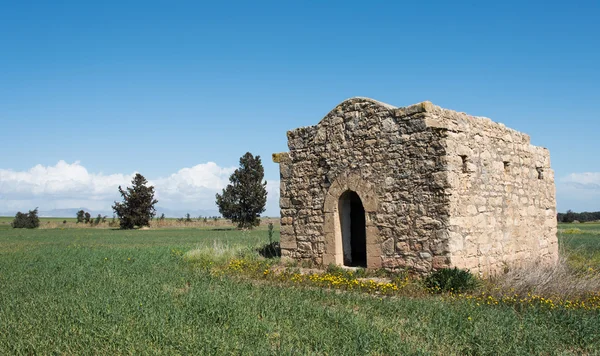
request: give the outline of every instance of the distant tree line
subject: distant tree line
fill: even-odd
[[[586,212],[576,213],[569,209],[566,213],[558,213],[557,218],[558,222],[571,223],[575,221],[582,222],[587,222],[600,220],[600,212]]]
[[[83,210],[79,210],[76,214],[76,222],[77,224],[82,223],[93,225],[98,225],[98,224],[106,222],[107,216],[103,216],[99,213],[96,218],[92,218],[90,213]]]
[[[181,222],[188,223],[194,222],[194,221],[207,223],[209,219],[214,221],[218,221],[219,217],[217,216],[206,216],[204,217],[200,215],[195,219],[190,215],[192,214],[187,213],[185,217],[179,218],[176,219],[177,222]],[[162,214],[160,220],[164,220],[164,214]]]
[[[248,152],[240,158],[240,165],[229,178],[230,183],[220,194],[216,194],[216,204],[224,218],[238,224],[238,228],[250,229],[260,224],[260,214],[264,212],[267,198],[266,183],[264,179],[264,170],[260,157]],[[159,202],[154,198],[154,187],[148,185],[148,181],[138,172],[133,178],[131,187],[123,188],[119,185],[118,190],[122,197],[122,202],[116,202],[112,207],[115,214],[108,226],[115,226],[118,221],[120,229],[133,229],[137,227],[149,226],[156,215],[155,205]],[[39,224],[37,208],[25,214],[18,212],[12,224],[13,228],[38,228]],[[106,222],[107,217],[100,214],[94,219],[89,212],[80,209],[76,214],[76,222],[95,225]],[[177,220],[181,222],[193,222],[192,216],[188,212],[186,216]],[[210,219],[217,221],[219,216],[205,217],[199,216],[197,220],[206,222]],[[157,219],[161,221],[165,219],[164,213]]]

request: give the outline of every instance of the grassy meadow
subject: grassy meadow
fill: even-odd
[[[569,261],[574,267],[581,269],[587,269],[591,268],[600,273],[600,223],[585,223],[581,224],[559,224],[559,237],[566,251],[570,252]]]
[[[400,354],[600,354],[600,310],[531,307],[517,308],[505,304],[491,305],[433,295],[384,295],[314,287],[242,277],[244,267],[216,269],[211,265],[231,266],[230,259],[235,258],[262,263],[254,249],[268,242],[266,226],[250,231],[241,231],[228,227],[166,227],[147,230],[125,231],[103,228],[12,229],[0,218],[0,354],[326,354],[334,355],[359,354],[385,355]],[[600,267],[600,224],[560,225],[560,240],[564,250],[570,253],[569,262],[582,271]]]

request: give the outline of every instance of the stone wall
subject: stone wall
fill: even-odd
[[[281,192],[281,244],[283,256],[300,260],[310,260],[320,264],[343,263],[339,200],[343,193],[349,190],[357,193],[364,207],[366,218],[367,268],[408,268],[424,273],[437,268],[455,266],[483,273],[494,272],[513,262],[540,258],[551,260],[556,258],[556,224],[553,173],[550,167],[548,150],[529,145],[529,137],[484,118],[475,118],[465,114],[443,109],[426,102],[399,109],[367,98],[352,98],[341,103],[316,125],[288,131],[289,153],[274,154],[274,160],[280,164]]]
[[[547,149],[531,145],[529,136],[505,127],[486,118],[474,117],[433,106],[430,117],[442,124],[447,133],[446,139],[450,206],[450,217],[449,224],[451,265],[485,274],[495,273],[516,264],[541,261],[545,262],[556,261],[558,254],[554,173],[550,166],[550,157]]]

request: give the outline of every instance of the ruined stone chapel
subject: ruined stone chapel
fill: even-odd
[[[273,159],[280,167],[281,246],[283,257],[309,261],[324,265],[360,266],[369,268],[408,269],[421,273],[445,267],[463,268],[485,275],[498,272],[513,264],[556,261],[557,255],[555,186],[548,149],[531,145],[529,136],[487,119],[449,110],[424,102],[406,107],[396,107],[366,98],[351,98],[338,105],[317,124],[287,131],[289,152],[274,154]]]

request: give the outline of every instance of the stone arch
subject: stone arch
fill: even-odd
[[[324,207],[324,224],[323,228],[325,245],[323,259],[323,263],[327,265],[332,263],[338,265],[344,265],[342,233],[339,210],[339,202],[340,198],[345,192],[350,191],[355,192],[361,200],[365,213],[366,245],[366,268],[380,268],[382,264],[382,260],[381,241],[378,228],[374,224],[370,217],[371,213],[376,213],[378,206],[378,199],[373,185],[365,181],[361,177],[360,172],[348,172],[342,174],[336,178],[329,188],[325,198]]]

